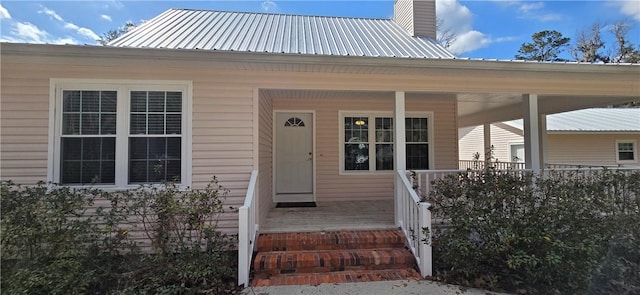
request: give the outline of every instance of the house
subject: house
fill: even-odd
[[[635,167],[640,166],[638,158],[638,144],[640,140],[640,108],[594,108],[554,114],[546,116],[546,151],[544,163],[550,167],[560,167],[564,168],[585,166],[626,167]],[[490,124],[490,144],[493,148],[493,156],[497,161],[524,163],[524,154],[523,123],[521,119]],[[459,158],[461,162],[472,161],[475,153],[484,154],[484,126],[478,126],[464,127],[459,130]]]
[[[435,42],[435,2],[400,0],[394,3],[395,19],[373,19],[170,9],[106,46],[50,45],[1,43],[1,179],[27,184],[45,180],[67,185],[93,185],[100,188],[119,189],[176,178],[185,187],[202,188],[214,174],[230,192],[226,205],[241,206],[240,211],[222,216],[218,225],[223,232],[239,234],[240,284],[247,283],[257,233],[265,230],[265,222],[277,203],[316,201],[322,203],[363,201],[367,205],[382,204],[392,212],[387,223],[402,230],[424,277],[430,274],[430,247],[421,242],[424,233],[410,234],[413,229],[429,227],[428,204],[420,203],[407,179],[405,170],[449,170],[458,168],[458,131],[461,127],[524,118],[525,147],[529,152],[527,163],[530,169],[540,169],[542,153],[540,115],[637,100],[640,95],[640,66],[624,64],[611,65],[458,59]],[[341,211],[340,218],[357,220],[360,207],[337,206],[351,211]],[[286,214],[308,219],[306,215],[287,210]]]

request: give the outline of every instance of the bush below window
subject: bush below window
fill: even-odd
[[[65,187],[49,188],[43,184],[35,186],[21,186],[8,182],[2,182],[0,194],[1,200],[2,292],[9,294],[218,294],[235,293],[237,269],[233,250],[234,240],[216,230],[217,218],[223,211],[223,199],[227,193],[214,178],[205,189],[184,192],[169,183],[165,189],[149,187],[114,193],[92,190],[75,190]]]

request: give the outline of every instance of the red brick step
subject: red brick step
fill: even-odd
[[[414,263],[414,258],[410,252],[403,248],[388,248],[386,249],[361,249],[339,250],[299,251],[291,251],[261,252],[257,254],[253,267],[256,272],[265,275],[269,275],[290,273],[329,272],[346,270],[389,269],[398,269],[411,267]]]
[[[404,247],[405,237],[399,230],[367,230],[353,231],[282,233],[261,234],[258,239],[257,246],[258,251],[253,262],[253,277],[251,285],[256,286],[289,285],[307,284],[314,285],[325,283],[366,282],[373,281],[411,279],[421,279],[415,268],[415,260],[412,254]]]
[[[258,237],[257,252],[274,251],[303,250],[319,250],[352,249],[395,248],[401,248],[404,246],[405,238],[398,230],[360,230],[356,231],[313,232],[291,233],[284,233],[262,234]]]

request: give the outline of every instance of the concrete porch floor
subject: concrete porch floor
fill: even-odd
[[[355,201],[325,202],[317,202],[317,207],[309,208],[272,208],[268,214],[265,223],[259,227],[261,233],[290,232],[319,231],[354,230],[387,229],[395,228],[394,220],[394,208],[393,199],[387,200]]]

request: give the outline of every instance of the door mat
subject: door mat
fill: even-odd
[[[314,202],[279,202],[278,204],[277,202],[276,208],[300,208],[313,207],[317,207],[316,203]]]

